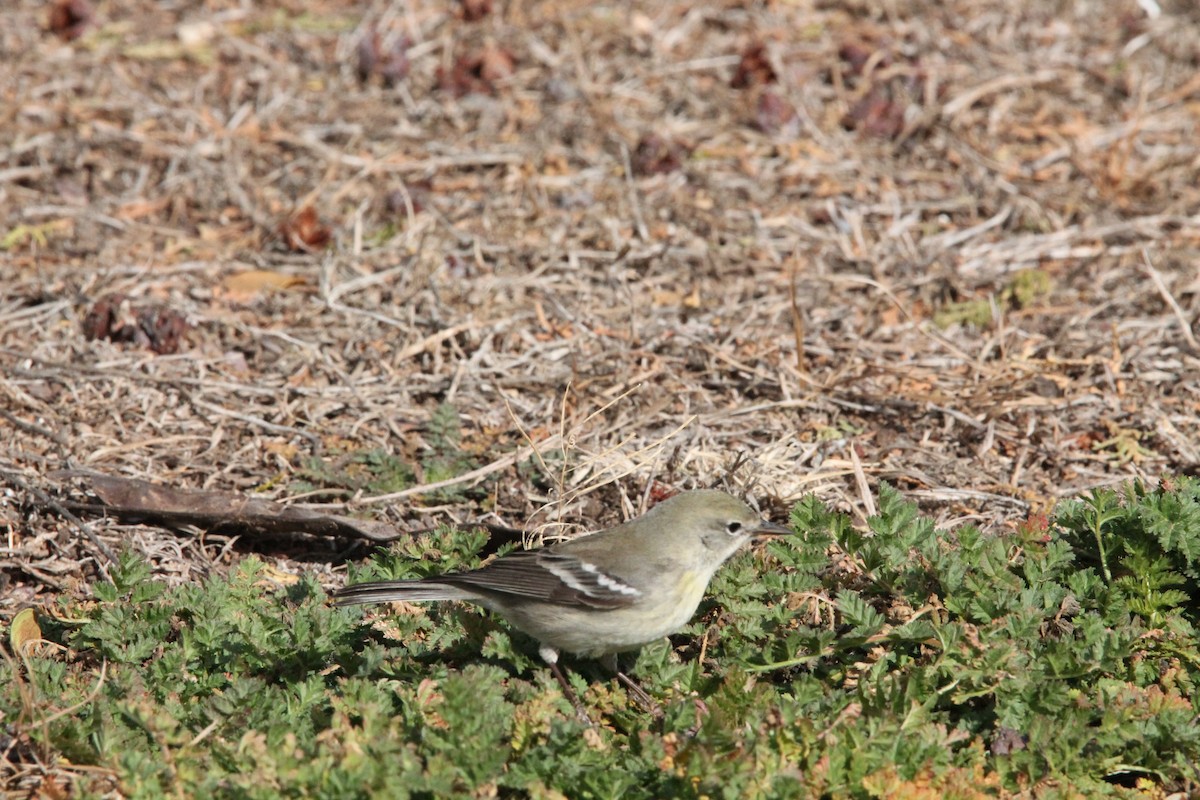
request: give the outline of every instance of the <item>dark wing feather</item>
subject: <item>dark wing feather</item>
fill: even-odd
[[[641,592],[602,571],[594,565],[575,556],[546,550],[516,551],[474,571],[440,576],[437,582],[498,594],[513,595],[557,604],[607,609],[626,607],[636,602]]]

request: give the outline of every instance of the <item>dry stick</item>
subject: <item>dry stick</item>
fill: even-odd
[[[561,503],[567,504],[631,473],[633,468],[607,478],[601,478],[594,482],[568,494],[566,490],[566,448],[575,448],[576,437],[572,434],[568,435],[565,429],[565,414],[566,392],[570,388],[570,383],[564,392],[560,420],[560,431],[557,438],[564,455],[564,466],[559,475],[558,486]],[[579,423],[579,427],[584,427],[599,415],[641,388],[640,382],[625,390],[591,413]],[[550,471],[533,441],[528,435],[505,398],[506,407],[510,417],[534,454],[544,472],[549,475]],[[630,458],[640,455],[660,446],[692,423],[698,416],[692,415],[668,434],[633,452]],[[623,448],[629,439],[623,441],[594,456],[593,461],[602,458]]]
[[[518,153],[493,152],[489,153],[474,153],[458,156],[441,156],[411,161],[405,156],[395,154],[381,158],[355,156],[341,151],[308,135],[282,134],[274,138],[277,143],[287,144],[308,150],[330,161],[356,168],[369,170],[372,175],[376,173],[395,174],[420,174],[435,171],[521,164],[524,158]]]
[[[115,555],[95,534],[91,527],[62,504],[55,500],[47,494],[25,482],[21,476],[14,472],[7,470],[0,470],[0,477],[5,478],[30,495],[36,498],[38,502],[51,509],[76,526],[95,547],[108,559],[109,563],[116,564],[117,560]],[[111,581],[103,563],[97,561],[97,566],[106,579]]]
[[[644,454],[656,448],[662,447],[665,443],[688,427],[697,419],[698,415],[693,414],[678,425],[671,431],[630,454],[630,458]],[[613,476],[606,480],[602,479],[590,485],[586,485],[572,494],[569,499],[573,500],[595,491],[603,486],[627,476],[637,468],[637,463],[628,469]],[[608,455],[621,449],[629,440],[628,438],[622,442],[600,453],[597,458]]]
[[[398,361],[406,360],[439,345],[463,332],[470,331],[483,327],[486,323],[474,321],[468,321],[442,330],[408,346],[396,356]],[[491,321],[498,325],[509,322],[514,318]]]
[[[1013,212],[1014,208],[1013,204],[1008,204],[990,218],[976,225],[949,233],[926,238],[923,242],[924,247],[929,251],[944,252],[958,245],[966,242],[1004,224]]]
[[[315,452],[321,452],[321,442],[315,433],[290,426],[276,424],[255,416],[234,411],[196,398],[185,390],[184,392],[193,406],[203,409],[217,416],[222,416],[230,418],[259,427],[274,433],[295,435],[308,440],[313,447]]]
[[[69,457],[66,451],[67,442],[60,434],[20,418],[0,408],[0,417],[6,420],[16,427],[27,432],[45,437],[55,444],[58,454],[64,461],[68,461]]]
[[[329,287],[326,292],[326,302],[338,302],[343,297],[379,285],[389,284],[396,276],[408,273],[413,270],[413,259],[406,258],[399,266],[347,280]]]
[[[195,747],[211,735],[226,719],[222,716],[217,716],[211,723],[202,730],[188,743],[188,747]]]
[[[850,442],[848,446],[858,489],[868,518],[876,516],[877,512],[870,490],[865,473],[854,442]]]
[[[624,142],[620,142],[620,146],[628,191],[633,214],[639,237],[644,242],[650,243],[651,239],[641,209],[640,203],[637,196],[637,191],[632,172],[632,166],[628,148]]]
[[[1052,82],[1059,76],[1059,72],[1054,70],[1043,70],[1031,74],[999,77],[986,82],[957,96],[943,106],[942,115],[952,123],[955,117],[988,95],[1008,91],[1015,88]]]
[[[455,477],[433,483],[427,484],[388,494],[356,499],[346,505],[371,505],[390,502],[439,490],[466,483],[472,483],[538,453],[536,447],[528,446],[487,465]],[[552,446],[557,436],[545,441],[542,446]]]
[[[615,673],[617,679],[640,707],[656,719],[660,719],[664,716],[664,712],[657,702],[629,675],[618,669]]]
[[[0,355],[12,356],[35,361],[47,369],[41,370],[28,370],[15,367],[8,368],[8,373],[13,376],[37,379],[45,379],[50,378],[62,380],[60,373],[64,373],[102,378],[123,378],[138,383],[158,387],[166,386],[173,387],[183,386],[238,391],[259,395],[274,395],[279,390],[275,387],[262,387],[244,383],[182,377],[160,378],[128,370],[123,371],[115,368],[97,367],[59,362],[0,347]]]
[[[585,426],[593,419],[633,393],[641,389],[643,384],[640,380],[583,419],[580,425]],[[630,459],[661,446],[668,440],[690,425],[698,416],[692,415],[669,433],[632,453]],[[600,480],[590,485],[576,491],[570,496],[569,501],[573,501],[631,473],[632,468],[613,477],[609,480]],[[592,460],[598,459],[620,450],[633,437],[627,437],[625,440],[603,451]]]
[[[1033,234],[1013,237],[1000,241],[990,241],[970,244],[959,254],[961,263],[958,268],[960,274],[974,273],[993,263],[1006,263],[1006,271],[1014,271],[1023,265],[1047,258],[1088,258],[1102,252],[1127,251],[1133,247],[1123,248],[1112,240],[1122,238],[1134,237],[1157,239],[1166,228],[1173,226],[1183,235],[1194,235],[1197,229],[1197,217],[1161,214],[1139,217],[1108,225],[1089,228],[1077,225],[1047,234]]]
[[[100,675],[97,683],[89,695],[79,702],[67,708],[61,710],[44,719],[37,721],[30,726],[44,728],[53,722],[65,716],[69,715],[91,703],[98,695],[105,682],[107,666],[107,658],[102,660]]]
[[[807,375],[808,371],[806,367],[803,345],[804,335],[804,323],[800,312],[797,289],[797,266],[798,259],[793,253],[792,264],[789,276],[790,304],[793,333],[795,340],[797,369],[800,374]]]
[[[888,298],[907,321],[913,325],[916,332],[941,345],[966,362],[973,362],[973,357],[946,337],[929,330],[918,322],[890,289],[876,280],[860,276],[845,275],[825,279],[831,283],[842,282],[869,286],[878,290]],[[979,372],[992,375],[996,374],[996,370],[976,364],[975,369]]]
[[[566,406],[568,394],[571,388],[571,380],[569,380],[563,390],[560,406],[559,434],[563,456],[558,478],[558,494],[559,498],[564,498],[569,460],[568,450],[574,450],[578,441],[574,435],[568,437],[566,431]],[[560,503],[556,511],[561,511],[563,507]]]
[[[1153,265],[1148,250],[1144,248],[1142,249],[1143,263],[1146,271],[1154,283],[1167,304],[1171,309],[1179,322],[1183,336],[1193,351],[1199,350],[1197,341],[1191,329],[1191,325],[1184,312],[1170,292],[1164,281],[1160,272]]]
[[[534,457],[545,475],[549,477],[551,472],[540,452],[525,428],[515,414],[507,397],[502,396],[508,414],[510,419],[526,442]],[[564,472],[560,475],[559,486],[559,495],[562,496],[562,486],[565,479],[566,450],[569,446],[574,447],[573,438],[569,444],[565,434],[565,414],[566,392],[569,391],[570,381],[564,390],[558,438],[563,454]],[[563,679],[559,679],[566,691],[570,692],[570,688]],[[553,669],[557,670],[557,665],[551,665]],[[577,704],[577,700],[572,700],[573,704]]]
[[[566,394],[564,390],[562,409],[560,416],[560,439],[564,457],[564,466],[560,473],[559,488],[560,497],[565,497],[567,448],[575,448],[577,439],[574,435],[567,436],[565,430],[565,408]],[[586,426],[591,420],[642,387],[640,383],[630,387],[586,417],[579,424],[580,428]],[[581,491],[570,497],[567,502],[576,499],[586,493]],[[601,454],[608,454],[622,445],[618,445]],[[589,491],[593,491],[599,486],[594,486]],[[568,383],[567,391],[571,385]]]
[[[581,422],[581,426],[587,424],[595,417],[604,412],[620,401],[632,394],[632,393],[641,389],[642,385],[640,382],[622,392],[611,400],[590,414]]]
[[[520,434],[527,444],[533,455],[542,469],[548,476],[550,471],[537,447],[513,411],[507,397],[502,397],[507,411],[510,418]]]

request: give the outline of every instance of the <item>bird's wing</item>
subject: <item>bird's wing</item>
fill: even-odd
[[[441,583],[499,594],[513,595],[557,604],[607,609],[626,607],[636,602],[642,592],[577,556],[543,549],[514,552],[474,571],[442,576],[436,579]]]

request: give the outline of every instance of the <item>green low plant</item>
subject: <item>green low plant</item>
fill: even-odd
[[[45,636],[60,646],[11,657],[0,684],[3,728],[59,759],[114,770],[124,796],[327,797],[525,796],[587,798],[1096,797],[1195,792],[1200,751],[1196,682],[1200,669],[1196,624],[1200,545],[1200,484],[1183,478],[1150,489],[1140,484],[1064,503],[1053,520],[1036,519],[1014,531],[939,530],[891,487],[881,487],[878,513],[864,530],[808,497],[791,514],[798,535],[737,556],[719,574],[697,618],[676,637],[646,647],[623,665],[661,705],[659,718],[642,710],[595,664],[570,662],[572,682],[597,726],[581,724],[527,641],[478,608],[454,604],[399,606],[385,612],[333,608],[311,577],[288,584],[252,556],[226,577],[166,588],[140,560],[125,554],[91,601],[42,618]],[[477,564],[482,533],[443,530],[404,542],[363,566],[355,579],[420,576]],[[103,780],[78,772],[78,796],[105,792]]]

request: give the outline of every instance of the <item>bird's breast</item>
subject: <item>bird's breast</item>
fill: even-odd
[[[690,621],[702,599],[708,583],[707,577],[695,571],[684,571],[677,579],[677,583],[673,590],[670,586],[662,586],[660,609],[662,636],[674,632]]]

